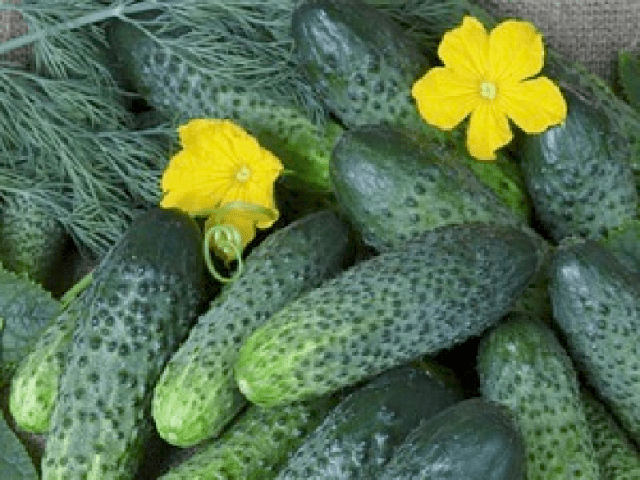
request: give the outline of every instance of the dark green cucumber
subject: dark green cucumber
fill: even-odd
[[[274,153],[282,162],[285,167],[295,173],[291,180],[309,188],[325,191],[329,189],[328,166],[331,150],[342,128],[328,119],[323,122],[314,122],[309,115],[293,102],[276,101],[257,86],[250,88],[219,83],[215,70],[195,69],[187,60],[189,56],[161,45],[137,28],[125,22],[115,22],[111,28],[112,42],[136,89],[150,105],[170,118],[184,122],[188,119],[202,117],[227,118],[235,121],[257,138],[261,145]]]
[[[537,217],[550,236],[556,241],[569,236],[598,238],[636,216],[638,207],[638,197],[633,173],[629,160],[630,153],[628,147],[611,128],[606,118],[595,109],[573,93],[565,92],[568,108],[568,116],[563,124],[549,129],[542,134],[525,136],[521,146],[522,168]]]
[[[246,260],[243,274],[235,281],[227,286],[212,303],[207,312],[200,316],[186,340],[168,362],[155,388],[152,410],[157,430],[167,442],[181,446],[192,445],[217,434],[247,402],[236,387],[232,370],[241,343],[274,313],[305,291],[315,287],[341,270],[347,253],[349,231],[347,225],[331,211],[325,210],[306,216],[271,234],[252,251]]]
[[[560,246],[555,256],[551,276],[551,295],[554,317],[565,336],[569,350],[578,366],[584,373],[588,382],[594,387],[600,398],[607,403],[632,438],[640,445],[640,342],[640,282],[637,276],[618,262],[615,256],[604,247],[593,241],[588,240]]]
[[[630,440],[626,434],[619,426],[614,417],[610,414],[605,405],[601,402],[590,392],[584,388],[581,388],[581,397],[589,429],[591,433],[597,460],[600,468],[601,480],[631,480],[640,478],[640,453]]]
[[[419,116],[410,92],[412,83],[429,67],[427,58],[419,45],[412,39],[385,13],[359,0],[308,0],[300,3],[293,12],[292,28],[296,51],[297,64],[324,103],[348,128],[368,124],[387,123],[405,126],[435,135],[436,131],[426,125]]]
[[[523,225],[526,219],[518,215],[495,195],[493,191],[483,184],[467,166],[432,142],[413,136],[393,127],[382,125],[359,127],[345,132],[337,143],[333,153],[329,169],[331,181],[338,202],[351,221],[362,234],[364,241],[380,251],[396,248],[404,242],[421,235],[425,231],[445,225],[469,222],[483,222],[507,225]]]
[[[287,457],[303,442],[306,437],[324,418],[338,400],[328,396],[306,402],[291,403],[274,409],[263,408],[255,405],[250,406],[217,438],[207,443],[192,456],[160,477],[161,480],[227,479],[258,480],[266,480],[274,478]]]
[[[84,293],[88,298],[76,325],[61,378],[42,464],[43,480],[89,480],[132,479],[143,452],[143,444],[153,430],[149,409],[153,386],[169,356],[185,337],[204,299],[205,270],[201,244],[201,232],[193,220],[179,210],[154,208],[136,218],[122,238],[105,257],[95,271],[92,283]]]
[[[401,366],[382,373],[348,395],[330,412],[324,420],[304,441],[277,476],[277,480],[312,480],[362,478],[377,478],[384,467],[408,433],[418,424],[462,399],[461,391],[447,384],[443,380],[412,366]]]
[[[612,231],[604,238],[599,242],[608,249],[618,259],[619,263],[636,274],[640,276],[640,220],[635,219],[625,223],[618,228]]]
[[[0,378],[0,386],[10,380],[18,365],[31,351],[40,335],[61,311],[60,303],[38,284],[34,283],[26,274],[19,275],[0,267],[0,309],[3,327],[0,327]]]
[[[525,476],[525,448],[522,436],[509,411],[500,405],[478,398],[471,398],[455,404],[416,426],[399,446],[383,472],[374,478],[381,480],[409,479],[414,480],[451,479],[478,480],[523,480]]]
[[[539,261],[538,237],[518,229],[496,225],[467,224],[442,227],[425,233],[423,237],[407,243],[402,248],[362,261],[285,306],[252,334],[241,347],[235,369],[236,382],[250,401],[267,406],[280,404],[322,394],[354,383],[424,354],[432,354],[479,334],[503,316],[524,289],[535,272]]]
[[[483,338],[479,346],[477,367],[480,380],[480,388],[483,398],[503,405],[511,411],[524,439],[527,456],[526,479],[531,480],[573,479],[592,480],[600,478],[593,445],[580,397],[578,377],[569,357],[550,328],[525,314],[513,314]]]

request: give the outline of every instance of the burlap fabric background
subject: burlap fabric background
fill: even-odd
[[[23,22],[21,17],[18,12],[9,10],[0,10],[0,42],[3,42],[14,37],[21,35],[27,31],[27,25]],[[14,62],[21,64],[26,63],[29,53],[29,48],[25,47],[13,51],[7,55],[0,57],[2,60]],[[0,0],[0,3],[5,4],[15,4],[19,3],[19,0]]]
[[[484,7],[499,17],[516,17],[532,21],[545,36],[545,42],[571,60],[580,62],[589,70],[610,81],[615,80],[617,64],[617,52],[622,49],[640,49],[640,0],[475,0],[476,4]]]

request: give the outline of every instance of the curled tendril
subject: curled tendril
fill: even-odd
[[[223,283],[234,281],[242,274],[243,266],[242,254],[243,248],[241,235],[237,227],[224,221],[225,217],[234,211],[251,214],[254,226],[260,222],[274,222],[278,216],[277,211],[261,206],[238,201],[234,201],[212,211],[200,213],[209,215],[209,221],[214,224],[205,231],[203,244],[204,256],[207,267],[214,278]],[[224,277],[216,269],[211,256],[212,245],[217,247],[223,254],[237,261],[237,269],[231,277]]]

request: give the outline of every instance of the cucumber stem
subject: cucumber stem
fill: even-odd
[[[71,287],[60,299],[60,303],[63,311],[67,308],[70,303],[76,298],[92,283],[93,279],[93,270],[92,270]]]

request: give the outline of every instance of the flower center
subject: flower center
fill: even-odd
[[[249,180],[251,176],[252,171],[251,170],[247,165],[244,165],[237,171],[235,179],[240,182],[245,182]]]
[[[480,93],[482,97],[488,100],[493,100],[496,96],[497,90],[496,85],[492,82],[482,82],[480,86]]]

